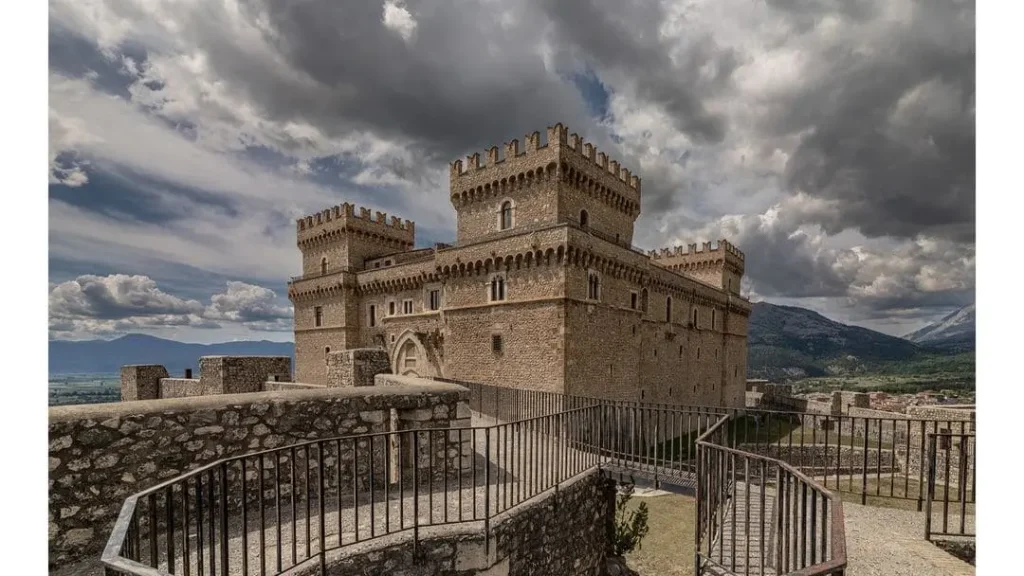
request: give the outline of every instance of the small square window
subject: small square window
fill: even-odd
[[[492,334],[492,352],[499,354],[503,352],[503,339],[502,335],[498,334]]]

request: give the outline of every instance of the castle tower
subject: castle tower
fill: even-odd
[[[699,250],[697,243],[691,244],[685,249],[681,246],[653,250],[648,253],[654,263],[724,290],[732,294],[739,295],[741,280],[744,273],[744,254],[737,247],[726,240],[722,238],[714,249],[711,242],[704,242]]]
[[[520,150],[520,142],[515,139],[501,147],[493,146],[486,151],[486,158],[483,162],[479,153],[468,156],[465,163],[459,159],[450,165],[450,199],[457,212],[457,237],[460,244],[566,222],[601,236],[609,241],[628,246],[632,241],[634,224],[640,213],[640,179],[575,134],[570,135],[560,122],[546,131],[546,141],[542,142],[540,131],[526,136],[525,150]]]
[[[289,283],[289,299],[293,302],[295,321],[296,382],[325,383],[327,353],[357,346],[361,318],[356,290],[356,272],[364,270],[367,260],[411,250],[414,245],[414,222],[380,213],[346,203],[297,220],[297,244],[302,254],[303,274]]]

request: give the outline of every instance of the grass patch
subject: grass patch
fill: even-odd
[[[694,557],[694,528],[695,502],[692,497],[672,494],[651,497],[640,497],[634,496],[627,506],[629,510],[635,509],[642,502],[646,502],[649,510],[648,524],[650,531],[642,542],[642,548],[626,555],[628,565],[643,576],[692,576]]]

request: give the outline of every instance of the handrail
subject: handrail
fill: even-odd
[[[830,525],[831,533],[831,557],[804,567],[793,572],[786,572],[791,576],[822,576],[834,574],[842,574],[847,564],[845,528],[842,499],[835,493],[829,490],[785,461],[713,443],[710,439],[714,435],[720,433],[732,419],[732,415],[725,415],[698,437],[695,444],[700,448],[712,450],[744,458],[746,462],[754,460],[773,465],[779,470],[785,470],[787,474],[829,500],[832,512]],[[695,528],[695,574],[702,574],[702,559],[715,564],[718,568],[728,571],[727,567],[712,560],[710,551],[708,557],[704,559],[701,549],[703,527],[702,522],[702,512],[710,516],[711,512],[702,508],[702,492],[716,489],[712,486],[702,486],[701,481],[705,477],[701,468],[705,459],[698,456],[697,508],[697,520]],[[731,489],[734,497],[737,497],[735,458],[733,464]],[[818,543],[817,534],[813,534],[814,529],[812,519],[811,549]],[[780,495],[781,486],[777,483],[775,488],[777,501],[780,497],[789,500],[785,494]],[[801,511],[806,512],[807,499],[805,490]],[[732,553],[735,566],[736,541],[734,535]],[[801,526],[801,540],[806,536],[806,526]],[[770,558],[762,548],[761,554],[762,560]],[[709,522],[709,532],[713,531],[714,519]],[[800,543],[805,546],[802,552],[806,555],[806,540]],[[782,552],[777,550],[777,558],[783,559]],[[781,511],[777,513],[778,522],[782,521]],[[765,486],[764,476],[762,476],[762,492]],[[773,532],[776,539],[781,538],[780,534]],[[750,535],[747,531],[748,545],[748,552]],[[779,471],[776,476],[781,479],[782,475]],[[787,551],[786,565],[788,569],[788,551]],[[709,534],[709,539],[713,540],[713,535]],[[744,481],[749,481],[749,477],[745,477]],[[822,554],[826,551],[823,545]],[[763,506],[760,513],[764,514]],[[749,502],[749,487],[747,497]],[[739,503],[733,502],[734,507]],[[735,523],[732,529],[736,530]]]
[[[312,517],[311,502],[320,507],[320,530],[307,526],[304,559],[299,563],[293,552],[290,568],[319,558],[323,571],[326,553],[346,545],[340,511],[358,516],[369,489],[372,516],[374,495],[382,491],[388,503],[370,524],[347,533],[350,545],[390,534],[412,532],[414,546],[418,544],[420,527],[465,522],[483,522],[485,535],[491,518],[579,474],[595,468],[653,474],[654,481],[696,477],[695,568],[714,563],[702,548],[716,543],[712,528],[722,531],[725,506],[739,495],[737,479],[744,480],[749,504],[751,469],[738,470],[736,462],[756,463],[764,487],[768,468],[776,470],[776,498],[789,502],[798,489],[823,505],[820,528],[813,517],[791,518],[812,533],[811,564],[797,562],[800,576],[817,576],[839,572],[847,565],[842,499],[785,460],[738,449],[732,423],[744,414],[742,410],[608,400],[533,391],[504,404],[513,409],[495,414],[494,425],[378,432],[318,439],[222,458],[127,497],[102,555],[103,565],[120,574],[166,576],[170,572],[141,563],[146,547],[137,541],[146,525],[150,556],[159,567],[162,556],[183,562],[193,535],[201,552],[205,531],[212,563],[215,547],[222,553],[220,570],[230,562],[226,556],[230,516],[236,520],[240,506],[242,519],[259,482],[260,536],[264,536],[263,511],[276,509],[280,532],[281,511],[289,491],[294,525],[296,495],[305,503],[307,525]],[[413,513],[411,525],[404,519],[378,531],[381,515],[392,521],[392,505],[397,497],[399,514],[412,502],[414,509],[430,496],[430,520]],[[338,508],[336,532],[328,545],[324,505],[329,497]],[[470,513],[464,514],[464,482],[471,471]],[[522,449],[536,441],[558,447],[553,453]],[[469,444],[486,456],[480,461],[462,459]],[[449,517],[455,496],[448,483],[459,482],[457,515]],[[830,512],[831,546],[824,543],[826,510]],[[445,519],[434,518],[434,501],[441,497]],[[773,530],[772,543],[790,543],[791,538]],[[520,471],[542,469],[540,484]],[[402,455],[407,448],[419,455],[411,465]],[[474,385],[470,393],[481,400],[485,385]],[[450,463],[452,446],[459,445],[460,456]],[[446,446],[433,461],[438,438]],[[231,538],[249,538],[245,528]],[[822,535],[819,559],[817,544],[819,527]],[[423,478],[429,478],[430,487],[423,493]],[[189,513],[197,526],[192,535]],[[446,490],[435,493],[442,479]],[[171,527],[158,535],[161,523]],[[429,467],[422,459],[430,453]],[[215,514],[222,524],[214,527]]]
[[[250,530],[232,524],[241,513],[243,527],[259,512],[261,539],[268,528],[263,524],[264,510],[276,511],[280,530],[281,512],[288,500],[287,491],[305,503],[307,524],[312,517],[311,502],[320,507],[320,528],[306,527],[305,557],[293,556],[288,566],[276,565],[277,574],[318,558],[323,571],[326,551],[392,534],[412,532],[415,546],[420,527],[467,522],[488,524],[492,518],[587,471],[618,463],[637,469],[650,466],[650,458],[623,447],[636,439],[608,418],[612,408],[639,409],[607,404],[588,404],[552,413],[488,425],[369,433],[310,440],[249,453],[224,457],[129,496],[124,502],[100,560],[112,572],[140,576],[168,576],[175,568],[163,569],[176,561],[179,568],[188,556],[195,562],[214,561],[215,553],[220,555],[218,571],[238,560],[234,544],[240,536],[245,550]],[[357,526],[354,538],[341,523],[342,498],[346,513],[359,515],[367,497],[359,498],[358,490],[370,491],[370,529]],[[414,508],[430,498],[430,520],[421,519],[418,513],[380,530],[381,520],[394,521],[391,503],[401,502],[397,509],[403,512],[411,501]],[[697,411],[665,410],[664,416],[682,423],[684,414],[699,426],[713,416]],[[330,523],[336,534],[325,531],[325,500],[336,500],[339,515]],[[483,463],[461,460],[467,441],[484,452]],[[686,462],[665,459],[662,453],[662,472],[686,469]],[[387,502],[384,513],[373,506],[373,498],[383,490]],[[453,443],[461,445],[459,463],[450,462]],[[553,450],[523,451],[524,446],[547,444]],[[443,520],[433,517],[439,497],[445,514]],[[406,447],[417,456],[411,464],[401,457]],[[468,488],[471,510],[467,512],[462,500]],[[397,441],[398,459],[391,461],[393,444]],[[445,446],[435,460],[439,438]],[[258,482],[260,498],[251,503]],[[348,504],[348,486],[356,491]],[[431,462],[426,467],[422,459],[429,453]],[[462,485],[471,471],[472,483]],[[293,499],[292,523],[297,520]],[[443,480],[445,491],[436,492]],[[424,477],[431,484],[423,489]],[[242,556],[243,567],[250,554]],[[254,561],[265,562],[263,554]],[[274,555],[264,546],[267,557]]]

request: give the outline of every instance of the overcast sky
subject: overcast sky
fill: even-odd
[[[300,272],[294,219],[345,200],[417,221],[418,245],[454,239],[454,212],[447,198],[447,162],[562,121],[643,178],[643,203],[634,243],[648,249],[728,237],[746,253],[745,291],[752,299],[808,307],[835,319],[901,336],[975,299],[975,2],[886,0],[529,1],[497,0],[423,1],[253,0],[50,0],[49,128],[50,328],[51,338],[106,338],[134,331],[201,343],[242,338],[291,339],[291,309],[286,294],[286,278]]]

